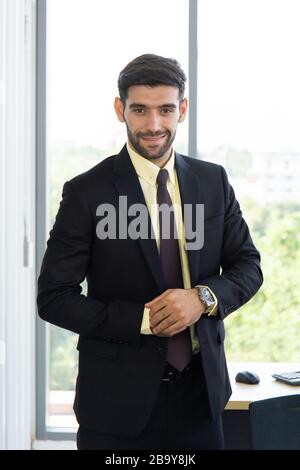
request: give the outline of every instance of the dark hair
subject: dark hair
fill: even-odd
[[[126,65],[126,67],[119,73],[118,84],[119,94],[122,101],[125,104],[127,97],[128,88],[134,85],[146,85],[152,87],[160,85],[168,85],[178,87],[179,91],[179,100],[181,101],[184,96],[186,76],[179,63],[175,59],[167,58],[153,54],[145,54],[136,58]]]

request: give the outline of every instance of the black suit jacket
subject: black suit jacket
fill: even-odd
[[[141,432],[155,403],[166,358],[166,338],[140,334],[144,305],[165,290],[155,239],[97,239],[96,228],[99,218],[96,214],[99,204],[110,203],[118,210],[119,196],[128,196],[128,206],[134,203],[145,203],[143,192],[125,146],[119,155],[109,157],[87,172],[72,179],[64,185],[62,201],[47,246],[38,282],[38,310],[41,318],[51,323],[78,333],[79,368],[74,409],[80,424],[100,432],[115,435],[133,437]],[[231,392],[224,352],[224,318],[251,298],[262,284],[259,253],[254,246],[233,191],[221,166],[190,158],[176,154],[175,163],[179,182],[182,204],[204,203],[205,207],[204,244],[203,249],[187,252],[192,285],[201,284],[209,286],[218,298],[219,308],[217,317],[202,316],[196,324],[212,416],[219,416],[228,400]],[[82,295],[80,285],[86,277],[88,286],[88,296]]]

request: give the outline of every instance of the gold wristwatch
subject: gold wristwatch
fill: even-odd
[[[200,301],[206,306],[204,313],[210,313],[215,306],[216,305],[216,301],[208,287],[199,285],[196,285],[195,288],[197,288]]]

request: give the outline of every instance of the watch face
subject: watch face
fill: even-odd
[[[209,304],[213,303],[214,301],[214,299],[207,288],[203,288],[202,290],[201,288],[201,293],[203,300],[207,302]]]

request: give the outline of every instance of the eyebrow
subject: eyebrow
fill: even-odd
[[[133,103],[128,107],[131,109],[139,107],[140,108],[147,108],[148,106],[144,104],[140,103]],[[178,107],[175,104],[171,103],[166,103],[168,104],[163,104],[160,106],[158,107],[163,108],[171,108],[175,109]]]

